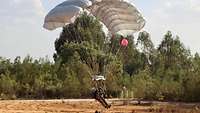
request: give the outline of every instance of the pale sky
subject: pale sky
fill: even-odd
[[[0,56],[13,59],[17,56],[21,56],[23,58],[28,54],[35,58],[45,57],[47,54],[51,60],[54,52],[54,42],[57,37],[58,39],[61,29],[58,29],[54,31],[47,31],[42,27],[44,18],[48,11],[64,0],[2,0],[0,6]],[[193,54],[196,52],[200,53],[200,29],[198,28],[200,25],[200,0],[131,0],[140,11],[144,17],[146,19],[147,23],[144,29],[150,33],[153,41],[157,46],[163,38],[163,36],[169,29],[176,35],[180,36],[180,40],[184,43],[186,47],[191,49]]]

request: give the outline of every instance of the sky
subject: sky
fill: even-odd
[[[0,56],[8,58],[13,59],[17,56],[21,56],[23,58],[28,55],[32,56],[34,58],[38,58],[48,56],[51,60],[54,52],[54,42],[56,38],[58,38],[60,33],[62,29],[61,28],[54,31],[49,31],[43,28],[43,23],[45,15],[53,8],[59,3],[63,2],[65,0],[2,0],[0,6]],[[152,41],[155,43],[156,47],[163,38],[163,36],[168,30],[172,31],[174,35],[178,35],[186,47],[187,48],[191,49],[192,53],[196,52],[200,53],[200,29],[198,28],[200,25],[200,0],[128,0],[131,2],[137,7],[144,17],[147,23],[143,30],[145,30],[151,34]]]

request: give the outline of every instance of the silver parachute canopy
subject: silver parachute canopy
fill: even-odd
[[[96,17],[100,19],[106,26],[110,32],[115,34],[116,33],[123,35],[131,35],[135,32],[140,30],[144,27],[145,23],[145,21],[142,16],[136,8],[131,4],[127,2],[120,0],[101,0],[101,2],[97,2],[97,3],[92,5],[90,9],[91,13]]]
[[[66,25],[66,24],[73,23],[78,15],[83,11],[83,8],[86,8],[92,5],[92,2],[88,0],[68,0],[58,5],[54,8],[46,15],[43,27],[49,30],[53,30],[59,27],[62,27]]]
[[[65,26],[66,24],[73,23],[76,18],[83,10],[83,9],[87,9],[90,13],[101,21],[108,29],[112,34],[116,33],[124,36],[131,35],[135,32],[139,31],[143,28],[145,24],[145,20],[144,19],[138,10],[131,4],[125,1],[121,0],[68,0],[60,4],[50,11],[46,17],[45,16],[44,28],[51,30],[56,29],[56,28]]]

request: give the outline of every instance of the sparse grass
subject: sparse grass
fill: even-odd
[[[149,106],[149,108],[145,110],[145,107],[148,107],[145,105],[146,106],[141,105],[141,107],[144,107],[144,110],[133,110],[134,112],[132,113],[200,113],[200,106],[198,105],[189,105],[183,104],[185,105],[177,104],[166,104],[164,105],[153,105]]]
[[[188,103],[190,104],[184,103],[177,103],[155,102],[157,103],[145,102],[140,104],[130,103],[126,104],[128,105],[123,105],[123,101],[120,101],[112,102],[112,107],[109,109],[104,109],[98,102],[93,100],[94,99],[88,100],[76,100],[78,99],[65,100],[61,99],[63,100],[43,100],[39,101],[35,100],[31,101],[25,100],[12,100],[8,101],[4,100],[5,101],[0,101],[0,113],[19,113],[20,110],[20,113],[47,113],[45,112],[52,113],[95,113],[95,111],[102,111],[99,113],[200,113],[200,104],[196,104]]]

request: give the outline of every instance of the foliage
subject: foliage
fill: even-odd
[[[8,59],[0,57],[0,99],[16,99],[23,98],[30,99],[35,98],[39,99],[56,98],[91,98],[92,80],[92,76],[99,74],[105,75],[106,79],[105,83],[107,90],[108,97],[119,97],[121,92],[126,88],[126,90],[132,93],[135,98],[143,99],[175,101],[200,101],[200,56],[197,52],[194,56],[185,47],[178,36],[173,36],[172,32],[169,31],[165,34],[163,39],[156,49],[151,39],[150,34],[145,31],[140,33],[136,43],[133,36],[126,37],[130,44],[126,47],[120,46],[120,41],[123,37],[116,35],[110,38],[106,37],[98,20],[84,13],[76,20],[74,24],[70,24],[64,27],[60,36],[55,42],[55,47],[54,62],[52,62],[47,58],[34,59],[29,55],[23,59],[17,57],[12,61]]]

